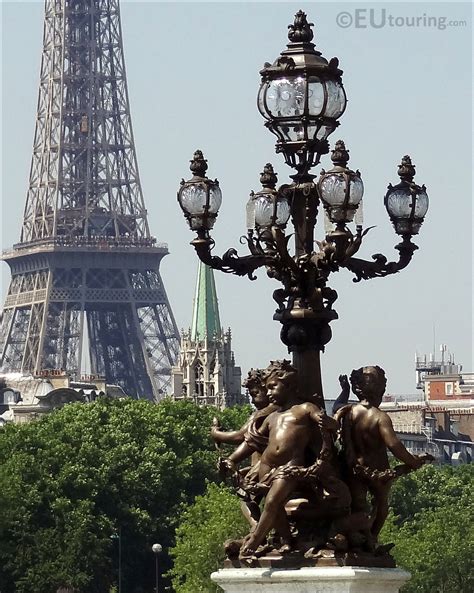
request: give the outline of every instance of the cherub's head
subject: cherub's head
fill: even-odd
[[[353,393],[361,400],[366,400],[372,405],[378,407],[382,400],[383,395],[385,391],[387,381],[384,370],[378,366],[366,366],[352,371],[350,378]]]
[[[265,369],[267,391],[270,403],[274,403],[281,405],[287,402],[292,396],[296,396],[298,387],[297,380],[297,371],[288,360],[275,361],[271,361],[270,365]]]
[[[261,369],[251,369],[242,384],[247,390],[255,407],[260,410],[269,405],[269,399],[267,394],[266,379],[265,371]]]

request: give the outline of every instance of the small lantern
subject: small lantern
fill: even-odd
[[[187,181],[182,180],[180,188],[178,192],[178,201],[190,226],[191,230],[199,231],[212,229],[220,206],[222,202],[222,196],[218,181],[209,179],[205,176],[208,167],[201,151],[197,150],[194,154],[190,167],[193,177]]]
[[[342,71],[338,69],[338,60],[334,57],[328,62],[315,47],[311,41],[313,37],[312,24],[307,22],[306,14],[300,10],[296,15],[294,24],[289,27],[288,37],[290,42],[273,65],[267,64],[261,71],[262,81],[258,95],[258,107],[261,114],[267,120],[265,126],[278,137],[277,152],[283,152],[288,165],[297,169],[308,170],[319,162],[320,155],[328,152],[327,138],[339,124],[337,120],[344,112],[347,100],[341,79]]]
[[[404,236],[417,235],[428,209],[429,201],[425,185],[419,186],[412,181],[415,175],[415,167],[412,163],[409,155],[403,157],[398,169],[398,174],[401,178],[401,182],[395,186],[389,185],[384,201],[388,213],[397,234]]]
[[[349,151],[346,149],[343,141],[339,140],[336,144],[331,157],[334,167],[328,172],[322,171],[318,184],[319,194],[326,210],[329,218],[332,223],[344,223],[351,222],[363,196],[364,188],[359,171],[355,172],[346,167],[349,160]]]
[[[260,177],[260,181],[262,185],[262,190],[256,193],[252,192],[249,200],[247,204],[247,227],[249,231],[254,229],[258,232],[265,229],[269,229],[274,226],[284,228],[288,221],[290,214],[290,207],[287,199],[280,195],[276,189],[277,177],[271,164],[267,162]]]

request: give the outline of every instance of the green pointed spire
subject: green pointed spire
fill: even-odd
[[[211,338],[221,333],[221,329],[217,296],[213,272],[211,268],[199,261],[198,275],[197,279],[195,296],[193,306],[193,314],[191,330],[191,340],[197,341],[206,337]]]

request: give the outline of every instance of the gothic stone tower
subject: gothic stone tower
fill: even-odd
[[[176,361],[179,345],[179,336],[159,271],[160,260],[168,253],[166,246],[157,244],[149,230],[138,170],[130,116],[118,0],[46,0],[43,45],[37,113],[29,185],[20,240],[3,258],[11,268],[12,278],[5,303],[0,334],[0,363],[2,372],[38,373],[47,369],[64,369],[74,376],[81,373],[83,361],[88,357],[91,373],[104,375],[109,383],[120,384],[128,395],[158,399],[169,391],[171,366]]]
[[[221,327],[215,283],[212,269],[200,262],[193,308],[192,326],[189,332],[182,334],[179,362],[172,370],[172,390],[174,399],[189,399],[201,405],[212,405],[221,408],[246,402],[241,392],[241,368],[236,367],[231,345],[231,331],[223,332]]]

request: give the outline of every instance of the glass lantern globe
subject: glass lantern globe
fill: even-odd
[[[270,229],[274,226],[284,228],[288,221],[290,214],[290,206],[286,198],[281,195],[275,188],[277,180],[277,176],[274,172],[272,165],[267,162],[261,175],[260,180],[263,187],[261,191],[250,194],[250,198],[247,204],[247,227],[250,232],[254,229],[258,232],[263,230]]]
[[[342,71],[338,69],[338,60],[334,58],[328,62],[316,49],[311,41],[313,37],[312,24],[307,22],[305,13],[300,11],[296,14],[294,25],[290,26],[288,35],[290,42],[273,65],[267,64],[261,72],[262,79],[257,102],[259,111],[266,120],[266,125],[278,138],[277,151],[283,152],[287,163],[296,169],[303,167],[307,170],[319,162],[320,155],[328,152],[327,138],[339,124],[337,120],[344,112],[347,101],[341,78]]]
[[[344,224],[352,221],[362,199],[364,191],[364,187],[359,170],[355,172],[346,167],[349,160],[349,151],[346,149],[343,141],[338,141],[335,146],[331,158],[335,166],[328,172],[322,171],[318,184],[318,191],[330,221],[335,224],[339,223]]]
[[[212,181],[205,176],[207,169],[207,162],[204,158],[202,152],[198,150],[194,154],[193,160],[191,162],[190,169],[195,175],[188,181],[182,180],[180,188],[178,192],[178,201],[189,224],[191,230],[200,231],[212,229],[220,207],[222,202],[222,194],[217,180]]]
[[[424,185],[420,187],[413,182],[416,167],[412,164],[410,156],[406,155],[399,166],[398,173],[402,181],[395,186],[389,185],[384,201],[388,213],[397,234],[404,236],[410,236],[418,234],[429,206],[429,199]]]

